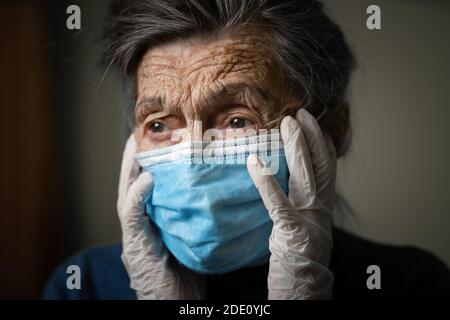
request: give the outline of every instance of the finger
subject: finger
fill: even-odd
[[[122,228],[127,229],[141,223],[141,219],[144,215],[145,211],[145,201],[147,197],[151,191],[153,184],[153,178],[151,174],[147,172],[143,172],[134,183],[130,186],[122,211],[119,211],[119,214],[121,221]]]
[[[289,199],[295,207],[300,208],[311,205],[312,201],[314,201],[314,197],[316,190],[314,174],[309,149],[302,129],[298,121],[290,116],[286,116],[282,121],[280,126],[282,138],[284,143],[285,153],[290,175],[289,182]]]
[[[272,220],[276,224],[285,217],[281,216],[288,210],[293,208],[289,200],[273,175],[264,174],[264,165],[261,160],[255,155],[250,155],[247,160],[247,169],[257,189]]]
[[[119,180],[118,197],[117,207],[119,212],[121,212],[130,186],[136,179],[138,177],[140,169],[138,164],[134,157],[137,149],[134,134],[131,134],[126,143],[123,155]]]
[[[297,112],[296,117],[300,124],[304,132],[311,156],[314,172],[316,184],[317,192],[321,201],[328,203],[330,199],[330,196],[334,187],[333,183],[335,178],[335,171],[334,169],[335,165],[330,157],[330,151],[321,129],[320,128],[317,122],[312,115],[302,108]]]

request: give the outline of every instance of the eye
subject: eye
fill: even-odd
[[[170,130],[166,125],[161,122],[154,122],[149,125],[149,130],[153,133],[162,133]]]
[[[247,119],[243,118],[235,117],[234,119],[233,117],[229,123],[229,127],[233,129],[237,129],[242,128],[253,125],[253,122]]]

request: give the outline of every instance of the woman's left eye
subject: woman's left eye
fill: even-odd
[[[231,120],[229,123],[229,127],[233,129],[237,129],[242,128],[253,125],[253,122],[247,119],[243,118],[236,117],[232,119]]]

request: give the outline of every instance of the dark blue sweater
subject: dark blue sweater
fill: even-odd
[[[334,243],[330,268],[334,274],[333,299],[419,299],[450,298],[450,273],[446,265],[431,254],[419,249],[411,247],[397,247],[384,245],[365,240],[335,228],[333,233]],[[69,259],[57,268],[50,279],[43,295],[44,299],[136,299],[135,293],[129,286],[129,279],[120,257],[121,253],[121,245],[92,247]],[[268,265],[259,267],[241,269],[227,274],[207,276],[207,299],[231,298],[236,299],[267,299],[267,283]],[[66,271],[68,265],[78,265],[81,270],[81,289],[67,290],[66,282],[68,275]],[[366,283],[369,276],[366,272],[369,265],[378,265],[381,270],[381,289],[368,289]]]

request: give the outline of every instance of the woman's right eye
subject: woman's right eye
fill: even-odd
[[[150,132],[151,131],[153,133],[162,133],[170,130],[166,125],[161,122],[154,122],[149,125]]]

